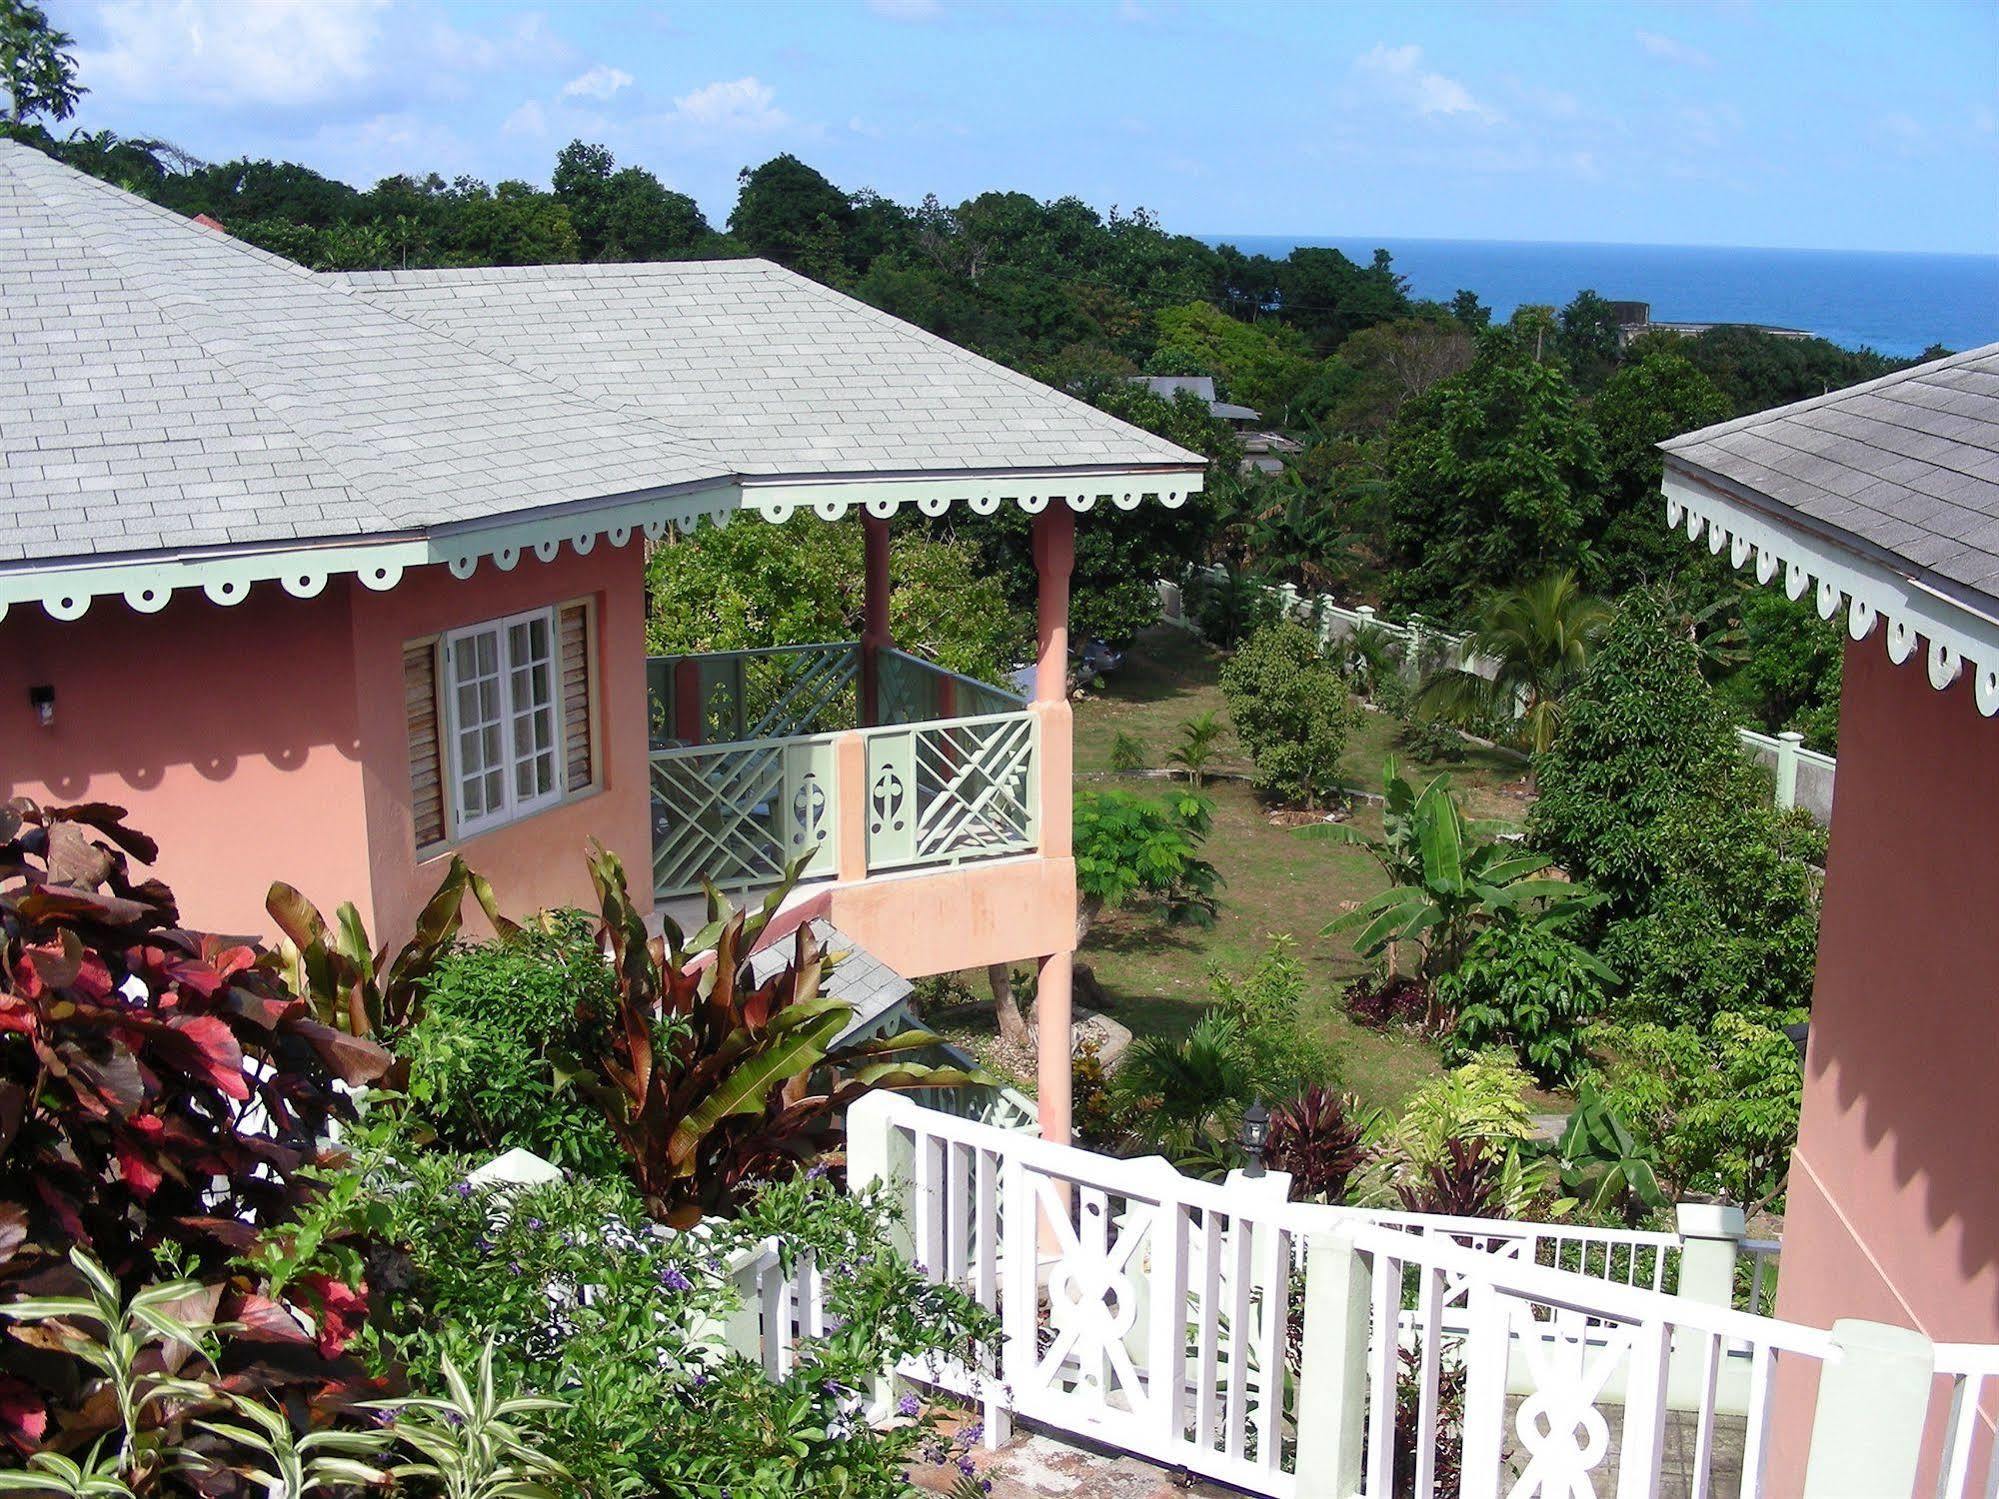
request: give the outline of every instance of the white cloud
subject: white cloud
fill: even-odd
[[[80,71],[98,92],[144,100],[192,95],[209,102],[307,106],[351,96],[374,84],[379,68],[380,17],[389,0],[122,0],[112,0],[98,12],[107,43],[100,51],[79,50]]]
[[[565,84],[560,95],[565,98],[581,97],[601,102],[609,101],[617,92],[635,82],[631,74],[610,65],[599,64]]]
[[[1354,61],[1354,72],[1386,98],[1419,116],[1469,116],[1489,123],[1500,118],[1498,112],[1479,102],[1461,81],[1424,67],[1421,46],[1409,44],[1398,47],[1378,45]]]
[[[873,139],[882,139],[886,132],[879,126],[870,123],[857,115],[850,118],[848,128],[851,133]]]
[[[1661,60],[1685,66],[1704,68],[1713,67],[1714,60],[1710,54],[1696,47],[1670,36],[1646,30],[1638,30],[1635,35],[1642,48],[1650,55]]]
[[[674,100],[673,122],[706,130],[734,134],[759,134],[782,128],[790,123],[790,116],[774,105],[774,91],[752,75],[736,80],[715,82]]]
[[[504,134],[533,137],[538,137],[547,134],[547,119],[542,104],[532,99],[523,103],[508,115],[501,128]]]
[[[879,16],[896,21],[928,21],[936,18],[942,14],[941,0],[868,0],[868,10]]]
[[[1731,104],[1723,103],[1712,105],[1683,105],[1676,111],[1682,139],[1709,148],[1720,147],[1726,139],[1738,133],[1742,124],[1741,113]]]

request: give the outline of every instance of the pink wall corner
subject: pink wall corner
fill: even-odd
[[[99,598],[79,620],[56,621],[31,604],[15,607],[0,626],[0,799],[26,795],[45,804],[97,800],[125,806],[132,825],[159,842],[157,874],[176,891],[184,921],[192,927],[246,935],[269,931],[264,902],[270,882],[283,877],[323,906],[371,897],[347,595],[338,586],[300,600],[265,582],[232,607],[213,603],[196,590],[179,592],[156,614],[137,613],[117,597]],[[28,704],[35,684],[55,688],[55,724],[43,729]]]
[[[1823,1328],[1842,1316],[1913,1326],[1937,1342],[1999,1342],[1999,1193],[1992,1184],[1999,1144],[1999,1033],[1993,1023],[1999,1000],[1992,920],[1999,903],[1999,722],[1977,712],[1968,675],[1946,691],[1933,690],[1920,660],[1893,666],[1877,634],[1846,649],[1837,790],[1808,1053],[1800,1140],[1792,1171],[1776,1314]],[[1810,1373],[1780,1365],[1772,1453],[1773,1492],[1793,1495],[1801,1482],[1816,1380]],[[1994,1396],[1988,1394],[1980,1446],[1990,1443]],[[1932,1408],[1930,1451],[1940,1436],[1941,1409]],[[1920,1477],[1918,1492],[1934,1486],[1933,1470]]]
[[[1074,950],[1076,893],[1073,859],[1029,857],[838,886],[830,894],[829,920],[905,978],[979,968]]]
[[[525,550],[509,572],[483,562],[469,579],[456,579],[441,565],[411,571],[396,588],[376,594],[352,583],[353,651],[357,681],[373,902],[371,928],[377,943],[403,939],[456,852],[491,882],[502,909],[513,916],[559,905],[596,906],[584,854],[592,836],[618,855],[626,867],[634,900],[644,912],[652,906],[643,552],[636,543],[619,549],[602,540],[584,557],[565,549],[546,564]],[[402,682],[404,642],[489,618],[587,596],[597,600],[599,787],[573,800],[460,842],[418,863],[414,841]],[[485,923],[470,906],[467,923],[477,931]]]

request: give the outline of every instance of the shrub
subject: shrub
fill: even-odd
[[[1278,620],[1282,608],[1278,597],[1265,578],[1239,570],[1226,571],[1218,578],[1202,573],[1192,574],[1193,612],[1201,636],[1226,651]]]
[[[1670,1205],[1657,1179],[1658,1154],[1648,1139],[1633,1129],[1602,1095],[1595,1078],[1584,1079],[1575,1107],[1560,1137],[1556,1151],[1563,1189],[1588,1214],[1621,1213],[1628,1222],[1636,1222],[1643,1211],[1662,1211]]]
[[[1170,760],[1186,772],[1190,788],[1197,792],[1203,787],[1205,777],[1216,753],[1216,745],[1224,726],[1214,710],[1210,709],[1182,723],[1180,744],[1170,753]]]
[[[1081,908],[1080,921],[1085,930],[1104,909],[1145,904],[1169,922],[1209,925],[1216,914],[1221,876],[1199,853],[1209,828],[1209,802],[1191,793],[1177,794],[1163,804],[1123,791],[1078,791],[1073,808],[1073,846]]]
[[[1608,1024],[1592,1033],[1593,1046],[1606,1058],[1598,1074],[1604,1103],[1656,1145],[1670,1196],[1724,1191],[1745,1204],[1779,1188],[1796,1142],[1803,1084],[1801,1063],[1781,1024],[1804,1017],[1800,1010],[1759,1019],[1724,1011],[1706,1029],[1650,1023]]]
[[[31,1272],[81,1246],[130,1288],[152,1271],[154,1251],[171,1251],[188,1271],[218,1266],[263,1228],[286,1221],[315,1188],[307,1173],[333,1120],[353,1117],[351,1105],[335,1085],[373,1082],[391,1060],[378,1046],[320,1023],[285,987],[277,957],[257,946],[181,930],[172,892],[157,880],[134,881],[126,859],[157,860],[153,841],[123,824],[123,809],[99,804],[46,809],[20,800],[0,807],[0,1114],[8,1137],[0,1161],[0,1233],[9,1275]]]
[[[1396,1181],[1396,1193],[1405,1212],[1474,1218],[1503,1216],[1505,1204],[1503,1182],[1505,1151],[1483,1138],[1453,1138],[1446,1141],[1441,1155]]]
[[[1385,1030],[1394,1025],[1422,1026],[1431,1012],[1430,983],[1418,975],[1368,973],[1355,978],[1343,992],[1342,1003],[1347,1014],[1369,1029]]]
[[[1339,1094],[1314,1086],[1272,1113],[1266,1154],[1273,1168],[1291,1174],[1294,1193],[1306,1198],[1335,1203],[1340,1202],[1350,1178],[1366,1159],[1366,1116],[1355,1096]]]
[[[1419,1200],[1471,1201],[1490,1184],[1493,1216],[1522,1217],[1551,1190],[1554,1178],[1544,1162],[1528,1163],[1520,1147],[1534,1136],[1533,1122],[1524,1096],[1531,1081],[1507,1054],[1489,1053],[1419,1087],[1405,1102],[1400,1117],[1377,1130],[1370,1144],[1375,1153],[1350,1184],[1349,1200],[1365,1206],[1396,1207],[1405,1203],[1405,1191]],[[1477,1142],[1490,1146],[1492,1161],[1453,1154],[1452,1146]]]
[[[769,898],[755,915],[732,910],[709,888],[710,921],[692,950],[678,927],[668,920],[663,940],[651,939],[646,920],[631,901],[622,862],[592,840],[589,867],[603,910],[602,940],[610,955],[617,1002],[604,1049],[584,1061],[577,1083],[602,1111],[649,1212],[669,1223],[685,1225],[737,1203],[755,1180],[790,1174],[839,1142],[845,1109],[872,1090],[947,1087],[990,1081],[981,1074],[917,1064],[910,1055],[940,1044],[936,1035],[913,1029],[844,1046],[836,1044],[853,1020],[853,1006],[819,995],[828,963],[807,922],[796,928],[790,962],[758,982],[748,955],[784,893]]]
[[[1112,771],[1125,772],[1146,768],[1150,754],[1144,743],[1133,734],[1120,730],[1114,738],[1109,753],[1109,764]]]
[[[1448,1062],[1463,1062],[1493,1047],[1510,1048],[1529,1072],[1545,1086],[1568,1082],[1583,1059],[1581,1036],[1586,1023],[1604,1013],[1616,974],[1589,951],[1565,935],[1554,922],[1502,921],[1487,927],[1473,942],[1457,969],[1440,976],[1435,984],[1438,1007],[1456,1017],[1443,1051]]]
[[[1301,1090],[1334,1082],[1338,1061],[1329,1045],[1301,1021],[1300,1009],[1304,993],[1304,974],[1292,937],[1278,936],[1270,944],[1246,977],[1238,981],[1217,965],[1210,970],[1210,987],[1216,1011],[1230,1021],[1250,1098],[1277,1099],[1290,1098]]]
[[[1689,803],[1754,800],[1754,776],[1740,753],[1732,716],[1701,676],[1698,646],[1674,626],[1680,614],[1662,592],[1644,589],[1627,596],[1575,687],[1565,696],[1563,724],[1550,749],[1534,762],[1540,794],[1531,815],[1531,837],[1576,879],[1586,881],[1606,897],[1605,919],[1641,914],[1667,871],[1663,829],[1668,814]]]
[[[737,1221],[679,1235],[657,1231],[631,1188],[614,1181],[573,1181],[511,1190],[504,1200],[464,1179],[465,1161],[430,1153],[407,1161],[408,1184],[385,1196],[394,1214],[388,1236],[406,1259],[370,1330],[369,1353],[383,1369],[402,1362],[421,1380],[471,1353],[469,1327],[489,1333],[500,1384],[564,1400],[548,1419],[578,1494],[708,1496],[723,1492],[766,1499],[808,1491],[881,1499],[902,1494],[901,1470],[935,1431],[928,1417],[883,1429],[860,1417],[879,1373],[907,1359],[978,1355],[998,1334],[992,1317],[956,1291],[926,1283],[889,1245],[894,1222],[878,1194],[849,1196],[821,1178],[759,1188]],[[778,1238],[785,1265],[809,1250],[822,1266],[826,1312],[838,1330],[806,1342],[786,1379],[767,1379],[760,1365],[725,1349],[722,1326],[742,1305],[727,1277],[732,1258],[769,1237]]]
[[[1221,685],[1236,731],[1254,761],[1256,786],[1286,800],[1312,807],[1337,792],[1339,763],[1358,721],[1358,709],[1338,672],[1322,658],[1309,632],[1285,621],[1264,627],[1246,642],[1221,670]]]
[[[408,1064],[407,1094],[448,1150],[495,1153],[517,1147],[596,1176],[618,1170],[623,1158],[599,1110],[565,1081],[578,1059],[601,1050],[616,997],[613,976],[592,939],[590,919],[579,910],[549,912],[544,920],[482,945],[459,944],[443,957],[421,985],[421,1019],[394,1039],[394,1049]]]
[[[1602,947],[1603,957],[1629,979],[1623,1009],[1634,1018],[1700,1027],[1726,1010],[1753,1014],[1808,1005],[1811,997],[1818,935],[1818,879],[1798,854],[1817,849],[1821,836],[1770,808],[1737,798],[1691,802],[1667,811],[1653,832],[1660,873],[1649,896],[1649,908],[1610,927]]]

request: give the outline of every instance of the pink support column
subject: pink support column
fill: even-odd
[[[865,610],[860,663],[860,705],[862,726],[874,726],[879,720],[879,652],[892,645],[889,609],[890,587],[890,536],[888,520],[863,513]]]
[[[684,745],[696,745],[703,743],[705,738],[705,717],[700,664],[696,658],[686,657],[675,663],[673,674],[673,734]]]
[[[1034,702],[1040,730],[1041,855],[1045,859],[1069,859],[1072,851],[1072,722],[1067,696],[1070,579],[1074,561],[1075,513],[1056,499],[1034,520],[1033,543],[1038,579],[1038,650]],[[1045,1139],[1067,1144],[1071,1135],[1072,1099],[1073,950],[1064,950],[1040,958],[1036,1000],[1038,1105],[1041,1131]]]

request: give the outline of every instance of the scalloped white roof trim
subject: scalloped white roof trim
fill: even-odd
[[[1683,529],[1690,541],[1705,538],[1711,554],[1727,552],[1731,565],[1739,569],[1754,563],[1758,583],[1780,584],[1794,601],[1810,591],[1820,616],[1829,620],[1844,609],[1849,637],[1858,642],[1879,631],[1891,661],[1900,665],[1923,649],[1931,686],[1943,691],[1964,674],[1971,674],[1978,712],[1989,718],[1999,713],[1999,622],[1944,595],[1919,580],[1734,503],[1668,471],[1663,484],[1668,528]]]
[[[551,562],[566,545],[578,555],[588,554],[601,538],[621,547],[636,533],[657,541],[669,526],[685,534],[705,522],[722,526],[746,509],[776,524],[805,509],[831,522],[857,506],[882,519],[907,506],[935,517],[959,502],[983,516],[1010,502],[1032,515],[1060,502],[1081,513],[1106,500],[1118,510],[1133,510],[1147,497],[1175,509],[1203,487],[1204,474],[1193,471],[1133,474],[1015,474],[969,479],[762,480],[750,479],[508,524],[429,536],[257,550],[233,549],[204,554],[27,568],[0,574],[0,620],[12,604],[36,602],[55,620],[75,620],[98,598],[118,594],[138,613],[158,612],[176,591],[198,587],[217,604],[236,605],[260,582],[276,581],[295,598],[315,597],[333,576],[352,573],[374,591],[394,588],[410,568],[443,564],[456,578],[469,578],[483,562],[509,572],[527,555]]]

